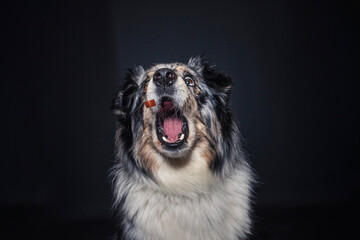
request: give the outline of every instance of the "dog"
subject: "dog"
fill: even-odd
[[[146,70],[141,66],[129,69],[123,86],[113,99],[112,109],[117,118],[117,128],[115,136],[115,161],[112,171],[114,198],[114,208],[119,220],[117,226],[118,232],[114,239],[139,240],[218,240],[248,239],[251,228],[251,202],[253,179],[253,174],[241,145],[240,132],[233,114],[229,108],[229,100],[233,82],[230,77],[220,72],[201,57],[189,58],[188,63],[157,64]]]

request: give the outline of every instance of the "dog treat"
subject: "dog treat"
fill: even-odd
[[[148,101],[146,101],[145,104],[146,107],[149,108],[156,106],[156,103],[154,99]]]

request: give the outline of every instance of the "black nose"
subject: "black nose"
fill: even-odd
[[[164,88],[168,86],[171,86],[175,81],[177,77],[175,73],[175,72],[170,69],[166,68],[163,68],[156,71],[153,76],[154,83],[158,86],[160,86]]]

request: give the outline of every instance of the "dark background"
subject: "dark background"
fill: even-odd
[[[110,103],[126,68],[136,65],[149,66],[153,63],[178,61],[186,62],[189,57],[204,53],[207,59],[232,76],[235,82],[231,105],[239,120],[251,163],[258,175],[259,183],[255,190],[253,239],[355,239],[357,222],[354,218],[359,200],[359,121],[360,39],[359,35],[360,1],[181,1],[147,2],[89,1],[28,1],[7,3],[1,7],[2,38],[1,57],[2,76],[1,99],[1,142],[0,189],[1,239],[109,239],[114,230],[114,219],[111,209],[112,194],[108,174],[112,163],[115,120],[110,111]]]

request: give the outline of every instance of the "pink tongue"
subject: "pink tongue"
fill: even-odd
[[[164,120],[164,126],[163,131],[164,129],[164,135],[167,135],[168,137],[168,141],[171,143],[173,143],[177,141],[178,139],[178,135],[182,133],[182,129],[181,131],[182,125],[182,120],[176,117],[169,117],[165,119]]]

